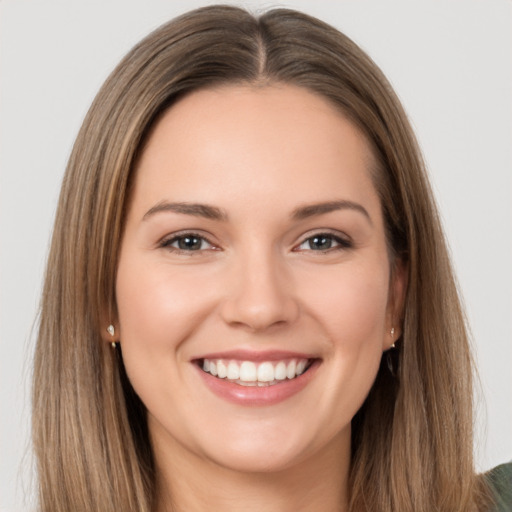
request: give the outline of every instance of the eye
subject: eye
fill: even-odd
[[[346,249],[352,247],[351,242],[333,234],[329,233],[319,233],[305,239],[295,250],[298,251],[312,251],[323,252],[340,249]]]
[[[205,237],[194,233],[183,233],[162,241],[161,246],[176,252],[197,252],[212,249],[216,249]]]

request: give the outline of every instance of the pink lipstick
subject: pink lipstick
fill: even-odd
[[[322,360],[308,354],[279,351],[271,351],[259,352],[238,350],[234,351],[205,354],[199,358],[194,358],[193,361],[203,381],[210,390],[219,397],[236,404],[251,406],[262,406],[276,404],[300,392],[313,378]]]

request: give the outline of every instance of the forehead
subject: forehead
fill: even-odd
[[[361,132],[326,99],[303,88],[279,84],[265,87],[241,86],[226,86],[193,92],[177,102],[161,118],[153,129],[136,168],[135,190],[155,201],[162,198],[163,193],[176,197],[165,197],[169,200],[197,200],[218,202],[248,193],[262,204],[280,199],[280,203],[318,201],[338,199],[340,194],[351,195],[351,199],[362,201],[375,194],[370,171],[375,164],[369,145]]]

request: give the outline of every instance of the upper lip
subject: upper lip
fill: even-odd
[[[204,359],[212,360],[215,359],[234,360],[259,362],[264,361],[277,361],[289,359],[313,359],[318,357],[316,355],[290,351],[276,350],[257,351],[253,350],[237,349],[238,350],[223,351],[221,352],[209,353],[192,358],[193,361]]]

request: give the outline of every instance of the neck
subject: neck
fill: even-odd
[[[219,465],[214,462],[189,455],[183,457],[180,449],[173,449],[167,458],[160,450],[157,459],[157,512],[202,512],[211,510],[257,512],[309,512],[313,511],[332,512],[343,512],[347,510],[347,487],[349,463],[350,442],[345,439],[343,441],[337,440],[325,447],[323,451],[288,468],[270,472],[239,472]]]

